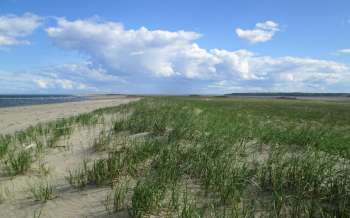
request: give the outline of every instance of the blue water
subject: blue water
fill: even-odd
[[[45,104],[57,103],[70,102],[82,101],[87,99],[87,97],[76,96],[70,95],[0,95],[0,108],[3,107],[24,106],[32,105]]]

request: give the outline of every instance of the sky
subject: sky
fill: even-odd
[[[285,0],[219,0],[179,0],[175,1],[153,0],[92,0],[88,1],[0,0],[0,94],[77,94],[100,93],[149,94],[221,94],[235,92],[350,92],[350,0]]]

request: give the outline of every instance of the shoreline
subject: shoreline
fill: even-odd
[[[16,107],[27,106],[39,105],[48,104],[62,103],[75,102],[90,100],[89,99],[88,97],[68,95],[67,96],[53,95],[0,95],[0,108]]]
[[[93,111],[100,108],[116,106],[134,101],[140,99],[136,97],[120,96],[96,96],[88,99],[87,100],[70,102],[58,103],[40,104],[24,106],[20,106],[4,107],[0,108],[0,135],[10,134],[27,128],[42,122],[46,122],[58,119],[72,116]]]

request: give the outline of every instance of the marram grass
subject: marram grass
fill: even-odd
[[[124,107],[123,112],[129,116],[115,121],[110,137],[115,137],[122,131],[130,134],[149,133],[143,140],[134,141],[131,136],[128,144],[117,151],[112,151],[108,157],[89,163],[84,176],[90,185],[109,185],[126,175],[133,177],[136,183],[127,193],[132,197],[126,201],[130,216],[143,217],[152,215],[176,217],[311,217],[350,217],[350,191],[349,156],[350,146],[349,142],[350,118],[350,104],[312,102],[304,101],[228,99],[174,98],[147,98]]]
[[[67,175],[67,182],[77,189],[92,188],[99,186],[111,187],[111,191],[106,198],[106,209],[117,215],[123,209],[134,217],[158,216],[163,217],[350,217],[350,104],[333,102],[261,99],[180,97],[149,97],[126,105],[98,110],[94,112],[31,128],[14,136],[4,136],[0,138],[0,158],[6,163],[13,175],[26,171],[35,157],[35,149],[29,150],[30,157],[20,153],[22,149],[10,149],[12,145],[19,148],[21,144],[35,143],[45,149],[52,148],[61,137],[69,137],[74,128],[95,126],[100,122],[104,125],[106,115],[119,118],[112,121],[112,126],[102,126],[103,130],[93,144],[92,151],[104,154],[98,159],[82,162],[81,166],[70,170]],[[131,178],[126,183],[125,178]]]

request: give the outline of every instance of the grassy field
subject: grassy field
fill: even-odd
[[[26,173],[45,150],[54,148],[59,140],[70,135],[76,126],[89,127],[105,123],[112,114],[119,119],[108,120],[112,124],[100,131],[90,147],[93,151],[101,154],[100,158],[92,160],[81,160],[80,166],[70,169],[66,176],[66,181],[75,189],[79,191],[89,188],[111,187],[103,202],[107,213],[118,216],[122,210],[132,217],[148,217],[153,215],[163,217],[350,217],[350,103],[333,102],[243,98],[167,97],[148,97],[139,101],[117,107],[101,109],[94,112],[33,127],[13,135],[0,136],[0,155],[2,171],[13,177]],[[45,202],[61,197],[51,184],[45,181],[31,187],[34,201]]]

